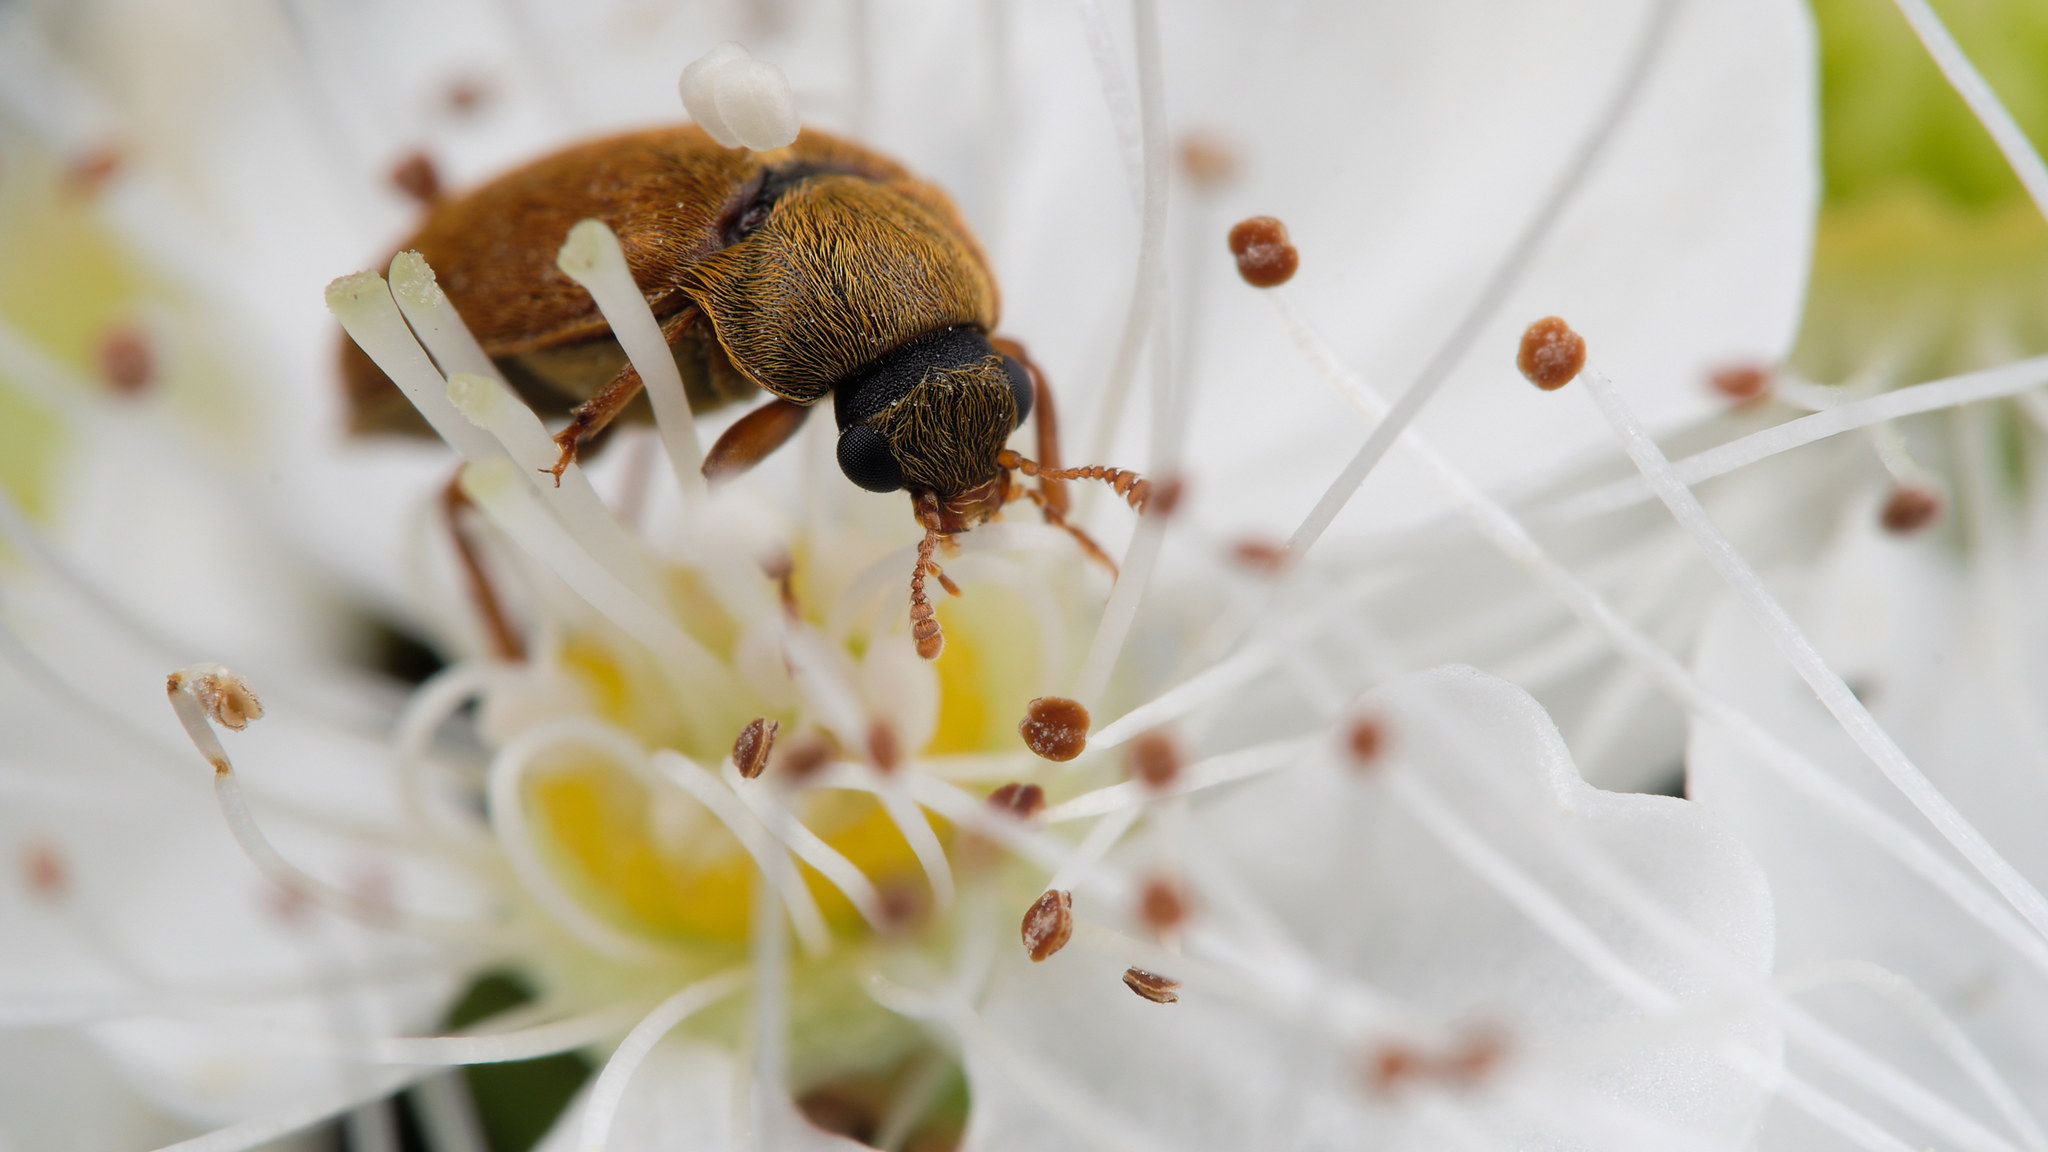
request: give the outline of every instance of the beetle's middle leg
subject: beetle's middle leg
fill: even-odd
[[[557,462],[549,469],[558,487],[562,473],[576,460],[582,445],[608,426],[643,389],[643,380],[629,359],[611,381],[572,412],[570,423],[553,438],[561,451]],[[661,330],[665,344],[672,349],[698,317],[698,310],[690,306],[663,324]]]

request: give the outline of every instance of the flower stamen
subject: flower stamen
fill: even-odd
[[[1157,1004],[1176,1004],[1181,983],[1175,979],[1135,967],[1130,967],[1122,974],[1123,983],[1141,998]]]
[[[1055,762],[1066,762],[1078,757],[1088,744],[1089,711],[1077,701],[1065,697],[1047,696],[1033,699],[1027,707],[1027,715],[1019,722],[1019,732],[1026,746],[1036,755]]]
[[[1021,937],[1027,953],[1033,962],[1042,962],[1065,947],[1073,935],[1074,921],[1071,906],[1071,893],[1065,890],[1049,889],[1043,893],[1026,912],[1021,925]]]
[[[633,1074],[662,1038],[693,1014],[742,988],[748,979],[745,971],[731,971],[685,986],[646,1015],[617,1046],[594,1082],[584,1115],[579,1152],[603,1152],[613,1119]]]
[[[192,742],[214,769],[215,798],[233,837],[248,858],[269,880],[296,897],[370,927],[387,930],[398,929],[429,936],[476,935],[475,923],[408,914],[386,901],[370,899],[313,877],[286,861],[257,826],[225,749],[211,726],[213,722],[238,732],[264,713],[249,683],[218,664],[201,664],[170,674],[165,683],[171,706]]]
[[[1873,718],[1715,524],[1643,428],[1617,390],[1596,370],[1583,372],[1589,391],[1647,482],[1703,552],[1788,662],[1820,699],[1855,745],[1974,868],[2006,899],[2037,932],[2048,936],[2048,900],[1964,817]]]
[[[767,765],[780,723],[757,717],[746,725],[735,740],[731,756],[735,768],[743,778],[752,779],[759,777]]]

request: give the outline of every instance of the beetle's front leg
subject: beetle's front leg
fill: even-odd
[[[642,390],[644,381],[630,359],[606,385],[572,412],[570,423],[553,438],[561,452],[557,461],[549,470],[558,486],[563,472],[577,459],[582,445],[609,425]],[[696,320],[698,313],[695,308],[686,308],[663,324],[661,331],[666,344],[671,350]]]

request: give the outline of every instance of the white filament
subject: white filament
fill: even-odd
[[[1480,332],[1532,264],[1533,259],[1637,99],[1664,44],[1681,0],[1660,0],[1651,13],[1618,83],[1546,196],[1454,328],[1408,388],[1373,429],[1359,451],[1293,534],[1286,547],[1289,562],[1297,562],[1312,547],[1358,490],[1370,472],[1446,380],[1479,337]]]
[[[2048,381],[2048,355],[1890,391],[1839,405],[1740,438],[1672,463],[1676,478],[1689,485],[1732,472],[1782,452],[1845,432],[1916,414],[1951,408],[1978,401],[2028,394]],[[1560,517],[1588,517],[1631,506],[1650,498],[1651,489],[1639,475],[1616,482],[1561,502],[1554,511]]]
[[[795,855],[820,873],[838,889],[871,927],[882,931],[890,926],[878,891],[864,873],[802,823],[771,790],[775,785],[744,779],[729,763],[720,771],[723,781],[774,836],[785,844]]]
[[[2026,134],[1960,48],[1926,0],[1894,0],[1938,68],[1992,138],[2043,216],[2048,216],[2048,168]]]
[[[445,388],[449,401],[461,414],[498,441],[577,545],[645,602],[659,604],[662,596],[654,576],[637,545],[598,495],[581,466],[574,463],[564,470],[558,486],[548,474],[560,451],[536,415],[498,377],[464,371],[451,375]]]
[[[1794,994],[1835,983],[1861,987],[1893,1005],[1925,1033],[1932,1042],[1962,1070],[2011,1125],[2027,1148],[2040,1152],[2048,1149],[2048,1136],[1995,1065],[1958,1025],[1949,1019],[1936,1002],[1901,975],[1866,961],[1837,961],[1783,976],[1776,982],[1783,991]]]
[[[641,961],[657,958],[664,953],[648,942],[621,932],[586,910],[581,903],[559,885],[544,859],[527,818],[522,784],[527,773],[543,756],[562,748],[594,751],[608,761],[635,772],[644,757],[640,749],[620,732],[587,720],[562,720],[535,725],[505,745],[491,761],[486,795],[489,823],[514,874],[529,894],[563,927],[593,949],[618,959]]]
[[[1547,935],[1598,974],[1638,1008],[1651,1015],[1666,1015],[1678,1009],[1678,1001],[1616,954],[1583,921],[1492,847],[1423,782],[1406,772],[1396,772],[1388,780],[1389,793],[1449,851]],[[1908,1147],[1856,1112],[1784,1070],[1778,1062],[1731,1038],[1715,1044],[1716,1052],[1736,1070],[1808,1114],[1868,1148],[1908,1152]],[[1969,1129],[1950,1128],[1943,1136],[1987,1152],[2012,1152],[2010,1146],[1973,1124]]]
[[[822,955],[830,946],[829,930],[813,895],[796,870],[786,867],[788,853],[757,819],[721,782],[702,767],[673,750],[661,749],[652,754],[653,767],[663,778],[702,805],[739,840],[765,878],[779,890],[805,951],[814,956]]]
[[[501,459],[464,467],[459,480],[464,493],[521,547],[550,567],[591,606],[662,659],[678,683],[677,705],[699,721],[719,710],[716,703],[728,695],[727,678],[717,660],[667,614],[638,596],[615,574],[578,546],[556,518],[549,514],[514,463]]]
[[[2048,944],[1940,853],[1860,795],[1839,785],[1811,762],[1760,727],[1755,721],[1708,691],[1693,674],[1618,613],[1594,591],[1542,549],[1515,517],[1454,467],[1421,435],[1411,429],[1401,440],[1451,494],[1460,512],[1484,539],[1529,575],[1617,650],[1646,671],[1695,719],[1723,726],[1758,753],[1761,764],[1820,806],[1822,810],[1918,875],[2043,973],[2048,973]],[[1372,413],[1380,401],[1362,383],[1347,373],[1312,330],[1287,306],[1284,296],[1271,296],[1287,329],[1306,359],[1335,387]]]
[[[2048,937],[2048,902],[1983,836],[1915,766],[1831,668],[1685,486],[1609,380],[1590,367],[1579,376],[1639,470],[1682,527],[1695,539],[1713,566],[1782,655],[1820,699],[1855,744],[1952,845],[2042,934]]]
[[[747,972],[735,969],[686,986],[656,1007],[631,1030],[610,1056],[593,1085],[584,1113],[580,1140],[577,1146],[579,1152],[603,1152],[612,1122],[633,1074],[662,1038],[693,1014],[740,989],[747,981]]]
[[[369,900],[311,876],[286,860],[263,834],[250,811],[229,758],[194,687],[194,681],[218,666],[197,666],[169,677],[167,693],[175,714],[193,744],[213,767],[215,797],[229,830],[246,857],[266,877],[282,889],[310,903],[370,927],[401,930],[432,937],[478,938],[483,930],[473,922],[410,914],[385,903]]]
[[[693,413],[671,351],[644,295],[635,281],[614,232],[601,220],[587,219],[573,225],[557,257],[557,268],[588,290],[642,380],[676,480],[687,506],[696,506],[706,491],[701,471],[703,457]]]
[[[1321,735],[1281,740],[1214,756],[1184,767],[1164,792],[1140,781],[1126,781],[1085,792],[1045,809],[1037,818],[1045,824],[1062,823],[1136,807],[1164,797],[1178,797],[1267,774],[1299,762],[1327,738]]]
[[[1219,700],[1263,673],[1271,666],[1275,653],[1264,645],[1252,644],[1227,659],[1215,664],[1101,727],[1089,737],[1089,748],[1099,750],[1115,747],[1136,736]]]
[[[446,397],[446,382],[408,326],[383,278],[372,270],[338,278],[326,287],[326,306],[352,338],[402,392],[441,437],[471,463],[503,457],[504,453],[496,441],[457,412]]]
[[[1071,891],[1080,884],[1108,853],[1137,822],[1143,810],[1139,805],[1113,810],[1099,819],[1062,863],[1044,887],[1048,890]]]

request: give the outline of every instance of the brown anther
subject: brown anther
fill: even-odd
[[[126,157],[121,149],[111,144],[102,144],[88,149],[72,157],[65,166],[61,181],[64,191],[71,196],[86,198],[97,196],[120,174],[126,163]]]
[[[792,619],[798,618],[801,612],[793,581],[794,573],[794,561],[787,552],[780,552],[762,562],[762,568],[768,577],[777,582],[781,603],[785,614]]]
[[[1227,185],[1238,173],[1241,164],[1238,151],[1227,138],[1215,131],[1197,128],[1182,135],[1177,151],[1178,164],[1193,186],[1204,191],[1212,191]]]
[[[1233,226],[1228,235],[1228,246],[1236,261],[1239,274],[1250,285],[1260,288],[1276,287],[1289,281],[1298,269],[1299,253],[1289,241],[1285,225],[1275,217],[1261,216],[1244,220]]]
[[[117,393],[128,396],[138,395],[146,390],[156,379],[155,355],[148,333],[138,325],[130,323],[118,323],[103,331],[93,349],[94,364],[99,378]]]
[[[1910,534],[1925,528],[1935,521],[1943,510],[1943,501],[1939,494],[1923,488],[1901,486],[1895,488],[1886,499],[1879,517],[1881,526],[1888,532],[1898,535]]]
[[[1390,1093],[1427,1072],[1427,1061],[1420,1053],[1399,1044],[1389,1044],[1376,1051],[1372,1056],[1368,1077],[1374,1090],[1382,1094]]]
[[[807,734],[794,739],[785,745],[783,753],[777,758],[778,776],[793,782],[799,781],[817,772],[833,759],[834,753],[831,744],[824,738],[815,734]]]
[[[53,901],[63,898],[69,887],[69,872],[64,858],[56,845],[47,841],[37,840],[23,848],[20,859],[23,880],[30,895],[40,900]]]
[[[879,1093],[871,1084],[829,1085],[807,1091],[795,1100],[796,1108],[808,1123],[824,1132],[863,1144],[872,1144],[885,1121],[883,1103],[875,1098]]]
[[[1027,706],[1027,714],[1019,725],[1019,732],[1026,746],[1035,754],[1045,759],[1057,762],[1071,761],[1084,750],[1091,720],[1087,709],[1078,702],[1064,697],[1048,696],[1032,699]]]
[[[1349,722],[1345,734],[1345,749],[1351,758],[1355,767],[1365,769],[1374,767],[1384,748],[1386,734],[1380,721],[1376,716],[1365,715],[1355,717]]]
[[[1562,387],[1574,379],[1584,366],[1586,355],[1585,341],[1563,320],[1553,315],[1534,322],[1524,331],[1516,361],[1517,367],[1524,376],[1542,390],[1552,391]]]
[[[391,873],[381,865],[369,864],[358,868],[349,876],[346,887],[350,895],[361,904],[368,907],[389,911],[394,902],[394,882]]]
[[[280,923],[294,927],[303,926],[309,918],[313,906],[305,895],[290,888],[279,885],[265,885],[261,901],[263,909]]]
[[[470,115],[479,110],[492,94],[488,82],[476,77],[461,77],[450,82],[444,93],[444,99],[449,110],[460,115]]]
[[[1189,904],[1179,884],[1165,877],[1156,876],[1146,880],[1141,887],[1139,898],[1139,913],[1146,925],[1156,933],[1167,933],[1173,931],[1186,921],[1190,912]]]
[[[1044,790],[1037,784],[1013,782],[1001,786],[989,795],[987,802],[991,808],[1006,812],[1021,820],[1028,820],[1045,806]]]
[[[1240,565],[1269,575],[1278,573],[1285,567],[1287,554],[1284,544],[1264,540],[1246,539],[1238,542],[1231,547],[1231,558]]]
[[[867,748],[869,760],[875,768],[885,773],[894,772],[902,763],[902,752],[900,742],[893,726],[885,720],[877,718],[870,722],[867,734]]]
[[[405,155],[394,165],[389,174],[390,184],[422,205],[431,204],[440,198],[441,184],[436,166],[425,152],[416,150]]]
[[[1182,478],[1175,476],[1164,480],[1141,498],[1146,514],[1164,519],[1173,515],[1185,495],[1186,485]]]
[[[1122,978],[1125,985],[1142,998],[1155,1003],[1166,1004],[1177,1002],[1181,982],[1168,977],[1130,966],[1124,973]]]
[[[1062,890],[1047,890],[1033,904],[1023,917],[1021,928],[1022,941],[1032,961],[1042,962],[1062,949],[1070,940],[1073,929],[1070,892]]]
[[[932,907],[929,890],[926,885],[906,879],[885,880],[876,886],[882,922],[892,930],[901,930],[914,926],[926,918]]]
[[[1133,740],[1127,753],[1127,764],[1130,775],[1156,790],[1164,790],[1172,784],[1181,770],[1183,757],[1173,738],[1165,732],[1154,730],[1142,734]]]
[[[1768,395],[1773,382],[1770,370],[1762,365],[1747,364],[1726,366],[1712,372],[1709,377],[1709,385],[1714,392],[1737,405],[1749,404],[1760,400]]]
[[[220,665],[210,665],[191,670],[197,674],[171,673],[167,680],[167,688],[173,693],[188,688],[209,717],[216,723],[235,731],[244,730],[251,721],[261,719],[264,714],[261,704],[248,682]]]
[[[760,776],[767,764],[779,727],[779,722],[757,717],[742,728],[732,749],[732,761],[742,777],[751,779]]]
[[[1483,1026],[1470,1031],[1455,1051],[1438,1062],[1438,1071],[1445,1078],[1464,1086],[1468,1086],[1480,1080],[1500,1064],[1507,1051],[1506,1037],[1494,1027]]]

